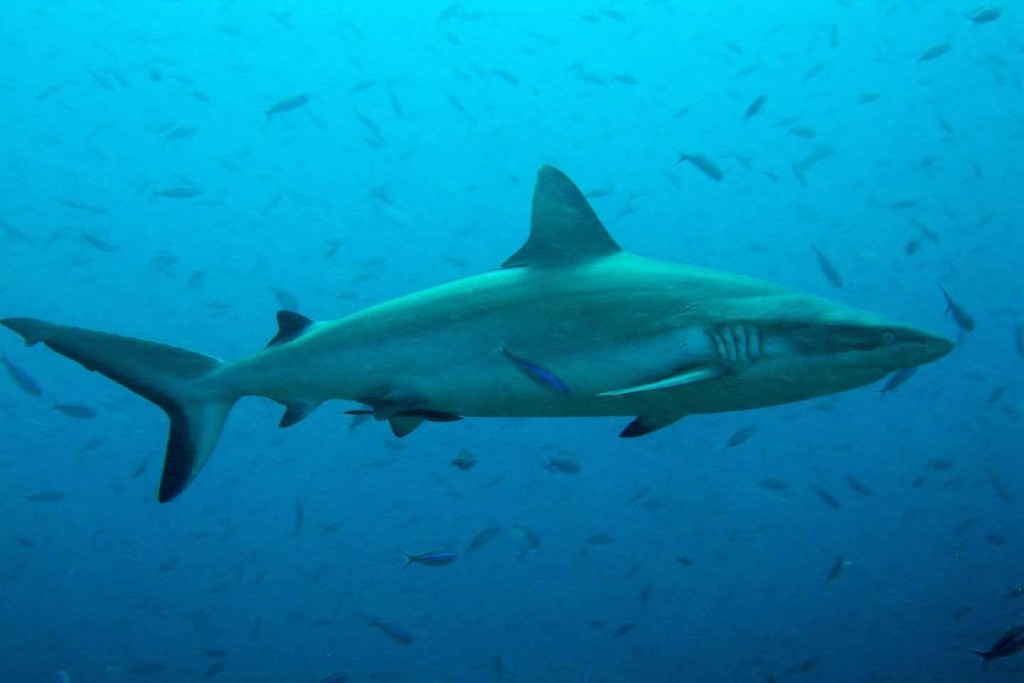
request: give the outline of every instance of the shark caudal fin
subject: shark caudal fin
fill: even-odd
[[[28,318],[7,318],[0,322],[23,337],[28,346],[41,342],[55,351],[79,363],[89,370],[99,372],[161,407],[171,420],[159,495],[159,502],[171,501],[191,483],[208,460],[236,397],[218,395],[208,378],[224,364],[216,358],[172,346],[74,327],[58,325]]]

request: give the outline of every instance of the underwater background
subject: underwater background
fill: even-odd
[[[618,243],[631,252],[778,281],[959,339],[955,352],[881,395],[881,385],[780,408],[690,418],[641,439],[616,438],[629,419],[480,419],[427,425],[400,441],[381,423],[359,424],[334,402],[284,433],[277,428],[281,406],[254,398],[237,405],[210,465],[184,495],[166,506],[156,503],[167,418],[146,401],[58,356],[0,334],[7,372],[0,372],[0,680],[29,682],[187,681],[1020,681],[1024,655],[983,663],[974,654],[1024,618],[1024,229],[1024,8],[954,1],[704,2],[673,0],[586,2],[147,2],[22,0],[0,4],[0,193],[0,316],[24,315],[162,341],[232,360],[260,348],[275,334],[278,308],[330,320],[397,296],[497,267],[526,239],[535,170],[553,163],[578,182]],[[446,566],[406,565],[405,552],[456,552]],[[948,314],[942,287],[977,323],[965,333]]]

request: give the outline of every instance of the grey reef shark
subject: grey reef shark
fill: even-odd
[[[388,421],[395,435],[404,437],[424,421],[451,421],[466,417],[546,417],[633,416],[619,436],[636,438],[672,424],[689,414],[744,410],[799,401],[861,387],[899,370],[940,359],[954,347],[950,341],[913,327],[776,284],[728,273],[646,258],[623,251],[606,230],[577,186],[558,169],[544,165],[539,171],[533,198],[530,234],[525,244],[496,270],[407,295],[333,321],[314,321],[290,310],[277,313],[279,330],[267,347],[232,363],[174,346],[20,317],[0,320],[30,345],[40,343],[154,402],[168,414],[170,427],[158,501],[168,502],[184,491],[207,463],[235,401],[254,394],[284,405],[281,427],[293,426],[329,398],[359,402],[365,409],[352,411]]]

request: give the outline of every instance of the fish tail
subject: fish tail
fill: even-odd
[[[953,301],[949,294],[944,288],[945,287],[940,287],[941,290],[946,300],[947,304],[944,314],[948,314],[952,310],[953,306]]]
[[[23,337],[27,345],[43,343],[53,350],[79,363],[89,370],[98,372],[158,405],[169,416],[170,427],[158,499],[166,503],[179,495],[195,478],[208,460],[237,396],[230,396],[219,390],[213,376],[224,364],[222,360],[177,347],[74,327],[53,324],[30,318],[7,318],[0,322]]]

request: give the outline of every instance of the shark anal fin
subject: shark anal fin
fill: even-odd
[[[620,248],[601,223],[581,191],[565,174],[553,167],[545,165],[540,168],[535,188],[532,208],[531,231],[528,240],[519,250],[503,263],[502,268],[538,266],[546,267],[578,264],[598,257],[620,252]]]
[[[314,324],[314,320],[295,312],[286,310],[282,310],[277,312],[278,332],[270,341],[267,346],[273,346],[291,341],[297,338],[307,329]]]
[[[686,413],[682,412],[665,412],[638,416],[625,427],[619,434],[620,438],[633,438],[645,435],[672,424],[685,417]]]
[[[294,425],[306,418],[320,405],[320,401],[312,401],[310,402],[288,403],[284,404],[286,409],[279,423],[279,427],[286,428]]]
[[[402,438],[413,431],[423,422],[425,418],[416,416],[409,416],[395,415],[389,419],[389,424],[395,437]]]
[[[602,392],[600,396],[616,396],[648,391],[652,391],[685,385],[710,379],[714,379],[729,374],[729,370],[720,366],[698,366],[675,372],[663,379],[619,389]]]

